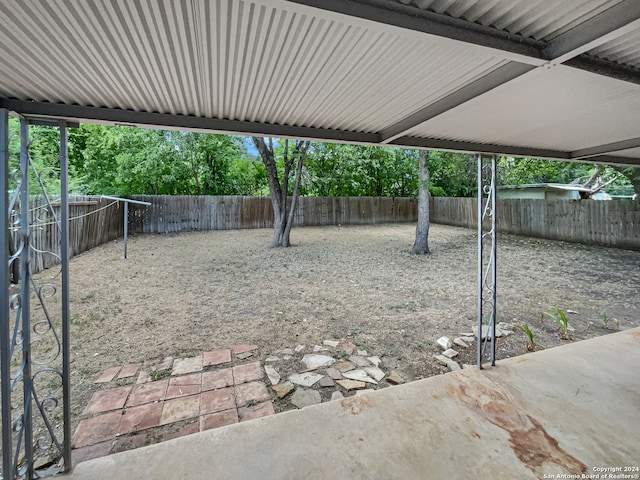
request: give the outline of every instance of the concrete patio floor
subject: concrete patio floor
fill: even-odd
[[[468,369],[374,392],[215,429],[81,463],[67,477],[74,480],[126,479],[320,479],[457,479],[468,478],[491,479],[567,478],[564,474],[576,475],[580,478],[639,478],[640,456],[640,330],[638,328],[501,361],[495,367],[484,370]]]

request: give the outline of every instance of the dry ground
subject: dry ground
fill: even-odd
[[[71,259],[72,371],[73,418],[77,418],[96,388],[92,381],[105,368],[126,363],[159,361],[166,356],[181,357],[243,343],[256,343],[262,356],[300,344],[321,344],[323,340],[345,338],[383,358],[385,368],[398,370],[408,381],[447,371],[432,358],[439,350],[434,340],[443,335],[453,337],[470,330],[476,315],[476,232],[467,229],[434,225],[430,235],[431,255],[419,257],[410,254],[415,225],[398,224],[369,226],[294,228],[291,248],[268,250],[263,247],[271,238],[271,230],[212,231],[162,235],[140,235],[129,239],[129,259],[123,259],[121,238]],[[498,251],[498,321],[531,325],[537,343],[548,348],[563,344],[550,320],[540,321],[540,314],[552,305],[578,312],[569,316],[575,341],[611,332],[603,324],[601,313],[619,319],[621,329],[640,325],[638,298],[640,291],[640,252],[500,235]],[[521,331],[498,342],[498,359],[526,353],[526,337]],[[475,350],[469,348],[456,360],[474,364]],[[38,275],[45,280],[49,272]]]

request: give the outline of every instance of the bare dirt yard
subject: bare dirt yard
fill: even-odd
[[[122,238],[71,259],[72,387],[74,424],[96,388],[94,380],[105,368],[130,363],[155,364],[167,356],[185,357],[238,344],[257,344],[260,360],[282,349],[303,345],[322,345],[323,340],[347,340],[381,358],[386,371],[394,369],[408,381],[447,372],[433,357],[441,352],[435,341],[441,336],[456,337],[471,330],[476,314],[476,234],[471,230],[433,224],[430,235],[431,255],[421,257],[410,254],[415,226],[411,224],[294,228],[291,249],[263,249],[271,237],[271,230],[212,231],[161,235],[138,235],[129,240],[129,259],[123,259]],[[498,258],[498,320],[516,325],[529,324],[539,348],[548,348],[616,331],[615,318],[622,329],[640,325],[640,252],[511,236],[499,235]],[[497,340],[498,359],[527,353],[525,334],[516,327],[514,334]],[[555,322],[540,317],[552,305],[575,312],[567,315],[573,330],[570,341],[560,338]],[[475,347],[459,349],[458,363],[475,364]],[[283,402],[276,410],[294,407]],[[45,281],[50,271],[37,275]]]

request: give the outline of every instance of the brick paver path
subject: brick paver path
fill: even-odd
[[[141,365],[133,364],[109,368],[97,378],[96,383],[106,388],[96,391],[83,413],[84,418],[80,421],[73,438],[73,459],[74,463],[210,429],[274,414],[271,394],[264,380],[265,372],[259,361],[233,360],[233,355],[244,354],[258,348],[252,345],[237,345],[227,349],[204,353],[195,357],[180,359],[167,358],[149,372],[141,369]],[[137,382],[120,386],[128,380]]]

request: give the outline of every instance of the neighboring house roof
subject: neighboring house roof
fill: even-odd
[[[0,107],[42,120],[57,119],[235,133],[280,136],[358,143],[640,165],[640,3],[636,0],[445,0],[251,0],[195,0],[179,2],[173,0],[68,2],[44,0],[0,0]]]
[[[547,190],[552,190],[573,191],[589,193],[591,192],[591,190],[582,186],[578,185],[567,184],[547,183],[539,183],[535,184],[510,185],[498,186],[497,189],[500,190],[515,190],[538,189],[543,188]]]

